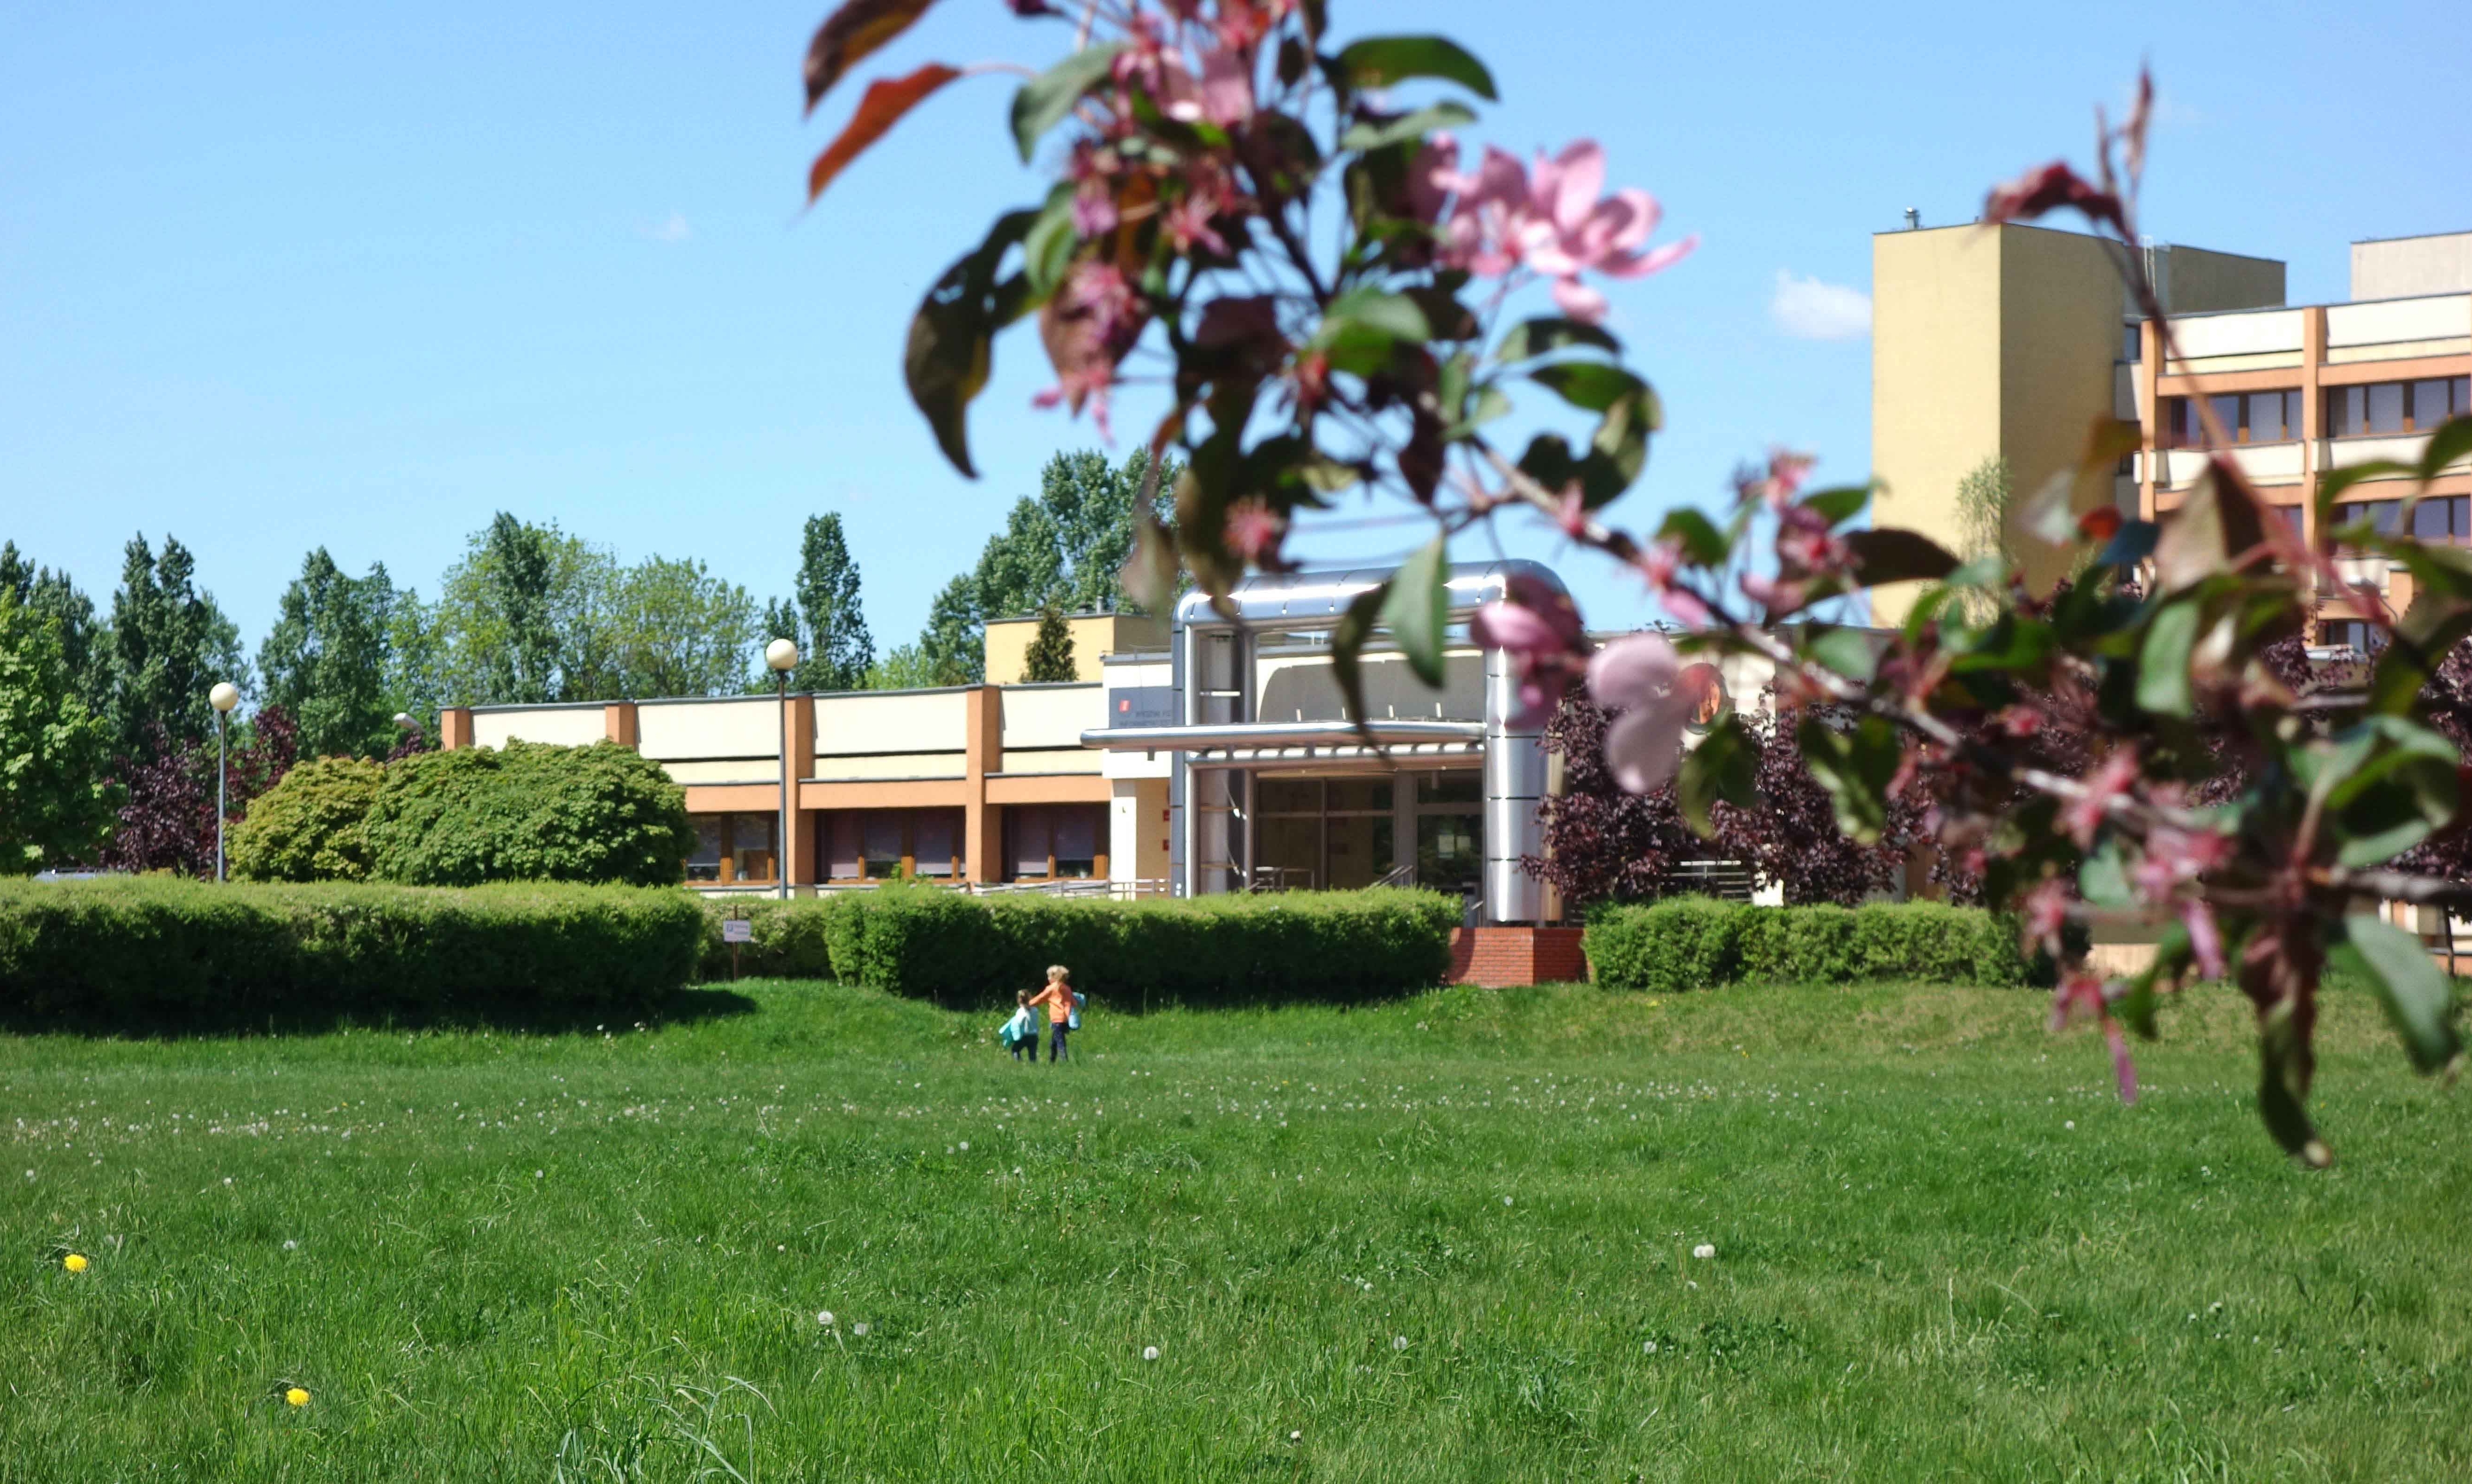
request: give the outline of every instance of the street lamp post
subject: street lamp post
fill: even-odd
[[[210,689],[209,699],[216,716],[218,745],[218,767],[216,854],[216,879],[219,883],[226,880],[225,834],[227,806],[227,778],[226,718],[241,698],[238,690],[228,682],[219,682]]]
[[[765,651],[766,663],[776,674],[777,724],[780,757],[780,818],[775,863],[778,896],[786,901],[790,894],[788,864],[791,859],[791,802],[794,778],[787,720],[786,689],[790,671],[799,659],[796,644],[787,637],[771,641]]]

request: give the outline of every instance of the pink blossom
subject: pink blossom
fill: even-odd
[[[2026,898],[2024,934],[2027,947],[2040,946],[2058,956],[2061,933],[2073,895],[2064,882],[2049,878],[2033,888]]]
[[[1555,279],[1554,298],[1568,317],[1593,324],[1608,310],[1604,294],[1581,282],[1583,271],[1620,278],[1641,276],[1667,268],[1696,247],[1697,237],[1652,248],[1645,247],[1662,213],[1652,195],[1630,187],[1601,198],[1605,170],[1603,151],[1595,141],[1582,139],[1523,170],[1515,157],[1489,146],[1474,176],[1456,174],[1456,144],[1435,157],[1426,185],[1445,185],[1457,195],[1443,229],[1444,260],[1482,275],[1502,276],[1523,267]]]
[[[1601,706],[1623,713],[1609,726],[1604,746],[1606,762],[1621,788],[1632,793],[1647,793],[1670,779],[1678,764],[1683,728],[1693,701],[1676,691],[1681,663],[1671,643],[1662,634],[1633,635],[1599,650],[1589,663],[1586,679],[1591,696]]]
[[[1568,595],[1523,577],[1512,577],[1508,600],[1483,605],[1471,619],[1471,635],[1481,647],[1509,654],[1520,680],[1520,705],[1511,724],[1525,727],[1542,720],[1581,670],[1588,643],[1578,612]]]
[[[1248,562],[1266,567],[1274,565],[1288,524],[1285,517],[1271,509],[1265,501],[1255,498],[1238,502],[1229,509],[1226,521],[1226,540],[1230,549]]]
[[[1982,219],[1985,224],[1998,224],[2012,221],[2031,221],[2050,211],[2074,206],[2092,223],[2107,224],[2126,231],[2122,204],[2117,196],[2095,189],[2062,161],[2054,161],[2032,170],[1993,189],[1986,198]]]
[[[2122,744],[2083,780],[2084,795],[2065,801],[2059,811],[2060,821],[2081,848],[2090,848],[2095,834],[2105,818],[2111,802],[2125,793],[2139,772],[2139,761],[2133,746]]]
[[[1147,321],[1147,310],[1129,283],[1113,264],[1086,259],[1075,265],[1055,295],[1041,310],[1040,336],[1058,377],[1058,385],[1034,397],[1034,406],[1050,409],[1061,403],[1077,413],[1087,404],[1102,436],[1111,436],[1108,422],[1108,395],[1116,364],[1139,337]]]
[[[2106,1013],[2103,1021],[2104,1034],[2112,1059],[2118,1095],[2124,1103],[2134,1104],[2139,1096],[2139,1084],[2123,1027]]]
[[[2222,978],[2227,972],[2220,931],[2209,905],[2201,899],[2192,898],[2181,904],[2180,913],[2201,974],[2207,978]]]
[[[1120,221],[1113,174],[1120,162],[1117,155],[1086,139],[1076,143],[1067,169],[1067,178],[1074,182],[1073,220],[1077,234],[1086,239],[1113,229]]]
[[[1676,541],[1667,539],[1652,543],[1642,552],[1634,562],[1669,613],[1680,623],[1695,627],[1706,625],[1712,615],[1701,598],[1676,581],[1681,562],[1680,547]]]

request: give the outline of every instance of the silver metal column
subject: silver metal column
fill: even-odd
[[[1538,810],[1547,790],[1547,760],[1541,742],[1541,724],[1515,730],[1510,719],[1518,711],[1517,677],[1505,651],[1486,651],[1486,740],[1484,765],[1484,918],[1489,924],[1536,922],[1543,916],[1544,884],[1521,869],[1522,858],[1542,854],[1542,830]]]

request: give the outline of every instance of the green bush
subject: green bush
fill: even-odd
[[[372,878],[408,884],[464,885],[511,881],[615,882],[645,885],[678,884],[695,839],[681,788],[633,749],[609,741],[574,748],[512,741],[503,749],[476,748],[416,754],[389,765],[367,822]]]
[[[373,761],[338,757],[307,761],[289,769],[275,786],[250,803],[245,816],[232,831],[229,843],[231,871],[240,879],[273,882],[359,881],[368,878],[370,862],[366,825],[385,774],[384,766]]]
[[[1069,965],[1076,986],[1119,1006],[1265,1002],[1287,1000],[1357,1001],[1431,987],[1443,979],[1459,904],[1437,893],[1388,889],[1131,902],[1019,893],[979,898],[928,883],[891,883],[871,890],[782,902],[718,901],[706,904],[705,977],[726,976],[730,959],[719,927],[725,913],[749,916],[753,940],[740,949],[741,973],[814,974],[822,963],[839,981],[961,1006],[1010,1005],[1014,991],[1037,989],[1050,963]]]
[[[454,890],[363,884],[227,884],[146,876],[52,883],[0,882],[0,1015],[30,1018],[145,1013],[321,1015],[396,1006],[442,1008],[513,1001],[543,1005],[637,1001],[672,991],[691,978],[701,947],[704,917],[692,896],[671,889],[525,883]]]
[[[1675,993],[1734,982],[1827,983],[1891,981],[2005,986],[2050,982],[2053,965],[2042,955],[2030,960],[2020,952],[2018,925],[2014,917],[1935,902],[1875,903],[1852,908],[1822,905],[1773,907],[1680,897],[1643,906],[1604,907],[1591,913],[1582,942],[1595,978],[1604,986]]]

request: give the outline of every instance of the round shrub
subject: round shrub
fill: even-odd
[[[477,748],[416,754],[389,765],[368,819],[372,878],[405,884],[464,885],[511,881],[603,882],[652,885],[679,884],[694,839],[682,788],[631,748],[608,741],[574,748],[514,741],[502,749]]]
[[[229,837],[229,852],[232,873],[244,880],[294,882],[366,880],[370,863],[366,823],[385,773],[381,764],[337,756],[297,764],[272,789],[254,800]]]

